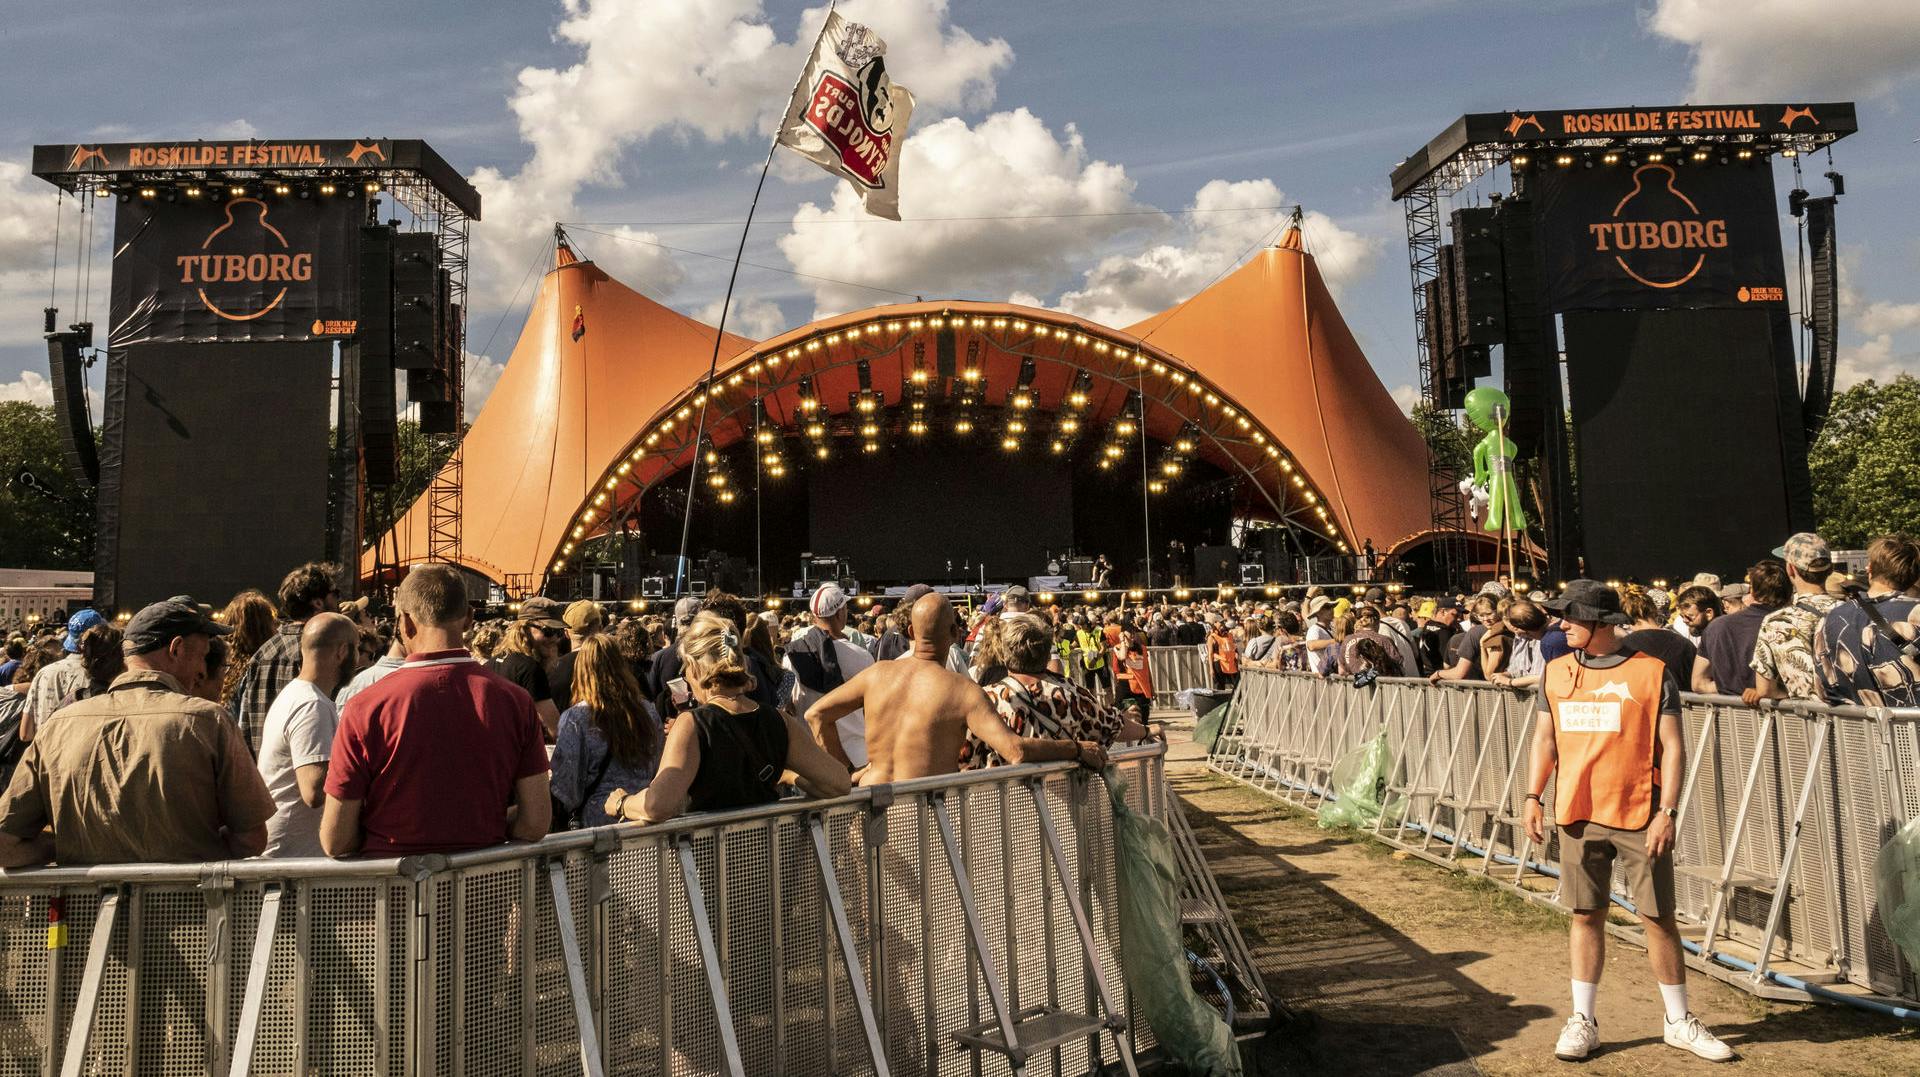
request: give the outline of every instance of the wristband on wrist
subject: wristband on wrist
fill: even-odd
[[[1540,794],[1536,793],[1527,793],[1524,799],[1531,800],[1542,803],[1544,803]]]

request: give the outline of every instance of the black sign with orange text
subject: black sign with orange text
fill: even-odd
[[[357,200],[246,196],[167,203],[139,199],[119,204],[115,224],[112,347],[159,341],[279,341],[352,336],[357,322],[357,237],[366,204]]]
[[[1762,164],[1716,165],[1665,161],[1589,168],[1542,166],[1530,178],[1548,298],[1553,310],[1741,307],[1785,304],[1786,281],[1771,169]]]
[[[1697,106],[1693,105],[1562,110],[1531,110],[1467,115],[1463,119],[1467,141],[1474,144],[1517,143],[1603,138],[1672,138],[1742,136],[1773,137],[1784,135],[1843,135],[1858,130],[1855,109],[1851,102],[1790,104],[1784,103]]]

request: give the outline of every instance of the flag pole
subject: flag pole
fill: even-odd
[[[689,472],[686,504],[683,511],[683,523],[675,569],[675,596],[684,593],[687,554],[691,520],[707,417],[727,317],[747,239],[772,159],[780,144],[781,127],[777,125],[758,178],[748,213],[744,222],[715,331],[714,343],[708,371],[705,377]],[[807,67],[803,66],[794,86],[796,94],[806,75]],[[834,4],[829,4],[828,17],[832,16]],[[825,34],[827,25],[823,22],[821,34]]]

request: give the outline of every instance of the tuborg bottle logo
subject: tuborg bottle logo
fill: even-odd
[[[1609,219],[1586,225],[1596,253],[1609,254],[1629,277],[1647,287],[1669,290],[1688,283],[1704,268],[1710,253],[1728,248],[1727,220],[1705,217],[1694,201],[1677,187],[1677,171],[1665,164],[1646,164],[1633,171],[1633,189],[1617,203]]]
[[[225,205],[225,219],[201,243],[199,253],[177,256],[181,284],[193,286],[205,307],[220,318],[235,321],[252,321],[272,311],[285,299],[290,284],[306,282],[313,279],[313,253],[294,251],[284,234],[269,221],[269,206],[258,198],[235,198]]]

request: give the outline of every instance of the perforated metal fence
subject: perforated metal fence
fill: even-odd
[[[1811,984],[1843,982],[1877,995],[1920,1001],[1920,981],[1886,934],[1876,909],[1874,866],[1879,847],[1920,808],[1920,711],[1764,704],[1750,709],[1731,697],[1683,696],[1687,759],[1675,856],[1678,914],[1687,938],[1756,965],[1759,972],[1733,977],[1712,961],[1699,966],[1751,989],[1779,994],[1763,980],[1766,970],[1783,971]],[[1209,759],[1213,769],[1302,806],[1326,798],[1335,761],[1384,732],[1392,760],[1385,785],[1389,805],[1372,832],[1384,841],[1497,878],[1530,897],[1552,900],[1553,890],[1532,865],[1558,864],[1558,839],[1551,830],[1546,849],[1532,847],[1520,823],[1533,718],[1531,693],[1483,685],[1383,679],[1368,687],[1302,673],[1249,669],[1242,674],[1232,714]],[[1613,892],[1631,901],[1623,874],[1616,869]],[[1544,800],[1550,818],[1554,798],[1550,786]]]
[[[1032,1072],[1085,1074],[1154,1043],[1121,986],[1112,810],[1098,778],[1054,763],[903,782],[828,802],[794,802],[643,827],[611,827],[463,854],[370,861],[250,861],[0,873],[0,1072],[11,1074],[448,1074],[463,1077],[594,1074],[991,1074],[1011,1071],[1011,1054],[962,1049],[953,1033],[1003,1017],[1017,1028],[1037,1010],[1093,1020],[1065,1042],[1032,1047]],[[1161,776],[1162,744],[1115,754],[1136,809],[1164,819],[1172,805]],[[1114,1019],[1104,1019],[1101,990],[1112,992]]]

